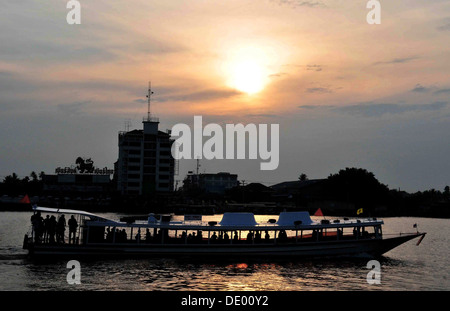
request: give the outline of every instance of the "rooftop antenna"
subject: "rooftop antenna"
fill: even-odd
[[[200,160],[198,157],[197,159],[196,162],[197,160],[196,169],[196,173],[198,176],[199,172],[199,169],[201,165],[200,164]]]
[[[151,96],[154,92],[151,89],[151,82],[149,82],[148,93],[146,96],[148,99],[148,121],[150,121],[150,110]]]
[[[128,132],[129,132],[129,131],[131,124],[131,120],[127,119],[126,121],[125,119],[125,131]]]

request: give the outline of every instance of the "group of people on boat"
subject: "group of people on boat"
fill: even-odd
[[[35,243],[40,244],[40,243],[57,244],[65,244],[65,231],[68,224],[69,230],[69,235],[68,242],[73,244],[77,243],[76,237],[76,233],[78,226],[77,222],[73,215],[66,223],[65,215],[61,214],[57,220],[55,216],[46,215],[45,220],[39,211],[31,216],[32,234]]]
[[[147,244],[154,243],[166,243],[195,244],[208,243],[213,244],[246,243],[251,244],[266,243],[270,243],[273,239],[267,230],[263,232],[261,231],[248,231],[245,239],[237,230],[231,232],[219,230],[210,232],[207,237],[204,237],[204,232],[201,230],[193,231],[181,230],[180,234],[174,236],[169,234],[169,230],[165,229],[158,229],[154,228],[152,233],[150,229],[146,228],[143,235],[140,227],[134,237],[134,239],[124,228],[120,229],[116,227],[107,227],[103,241],[107,243],[143,243]],[[289,241],[285,230],[280,230],[277,234],[277,241],[281,243]]]

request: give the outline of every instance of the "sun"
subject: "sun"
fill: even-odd
[[[233,88],[249,95],[255,94],[260,92],[265,88],[269,81],[268,77],[270,74],[268,69],[268,65],[270,62],[268,55],[261,48],[251,47],[240,48],[234,49],[227,55],[226,60],[223,65],[223,70],[229,87]]]
[[[230,87],[232,87],[242,92],[249,94],[249,95],[257,93],[263,90],[266,83],[265,78],[265,74],[262,65],[253,60],[245,60],[231,65],[231,71],[228,83]]]

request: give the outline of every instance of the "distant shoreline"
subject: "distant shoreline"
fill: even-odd
[[[279,215],[279,213],[285,210],[295,211],[302,210],[307,210],[311,215],[315,212],[308,208],[302,207],[285,207],[281,206],[276,208],[270,208],[266,209],[260,208],[247,208],[243,207],[239,208],[235,206],[230,207],[226,206],[203,206],[202,205],[189,207],[189,206],[180,207],[172,206],[166,206],[152,209],[140,207],[123,208],[116,206],[96,208],[91,206],[79,207],[59,207],[62,209],[72,209],[81,210],[94,213],[114,213],[130,215],[141,215],[150,213],[165,214],[172,214],[179,215],[190,214],[211,215],[222,214],[226,212],[251,212],[257,215]],[[344,213],[324,213],[326,217],[349,217],[356,218],[379,217],[385,218],[394,217],[416,217],[425,218],[450,219],[450,215],[445,214],[440,216],[433,213],[428,213],[392,214],[380,213],[382,214],[360,215],[356,215],[353,213]],[[32,212],[32,204],[14,203],[8,203],[0,202],[0,212]]]

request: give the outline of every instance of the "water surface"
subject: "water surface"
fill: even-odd
[[[94,290],[123,291],[127,290],[170,291],[188,290],[209,291],[303,291],[326,290],[334,291],[363,290],[402,290],[425,291],[450,290],[449,270],[450,238],[450,219],[412,218],[408,217],[392,218],[384,218],[383,234],[414,232],[413,224],[418,224],[419,231],[426,231],[427,235],[420,245],[416,246],[417,238],[387,253],[379,260],[381,265],[381,284],[368,284],[367,279],[367,259],[349,260],[274,260],[262,258],[257,260],[237,259],[224,260],[175,258],[117,259],[112,258],[86,259],[73,258],[81,263],[81,285],[68,285],[66,277],[70,269],[66,268],[67,260],[39,261],[28,259],[22,245],[24,234],[29,230],[31,213],[21,212],[0,212],[0,290]],[[100,214],[116,220],[121,215],[111,214]],[[274,216],[257,216],[257,222]],[[220,215],[210,218],[220,221]]]

